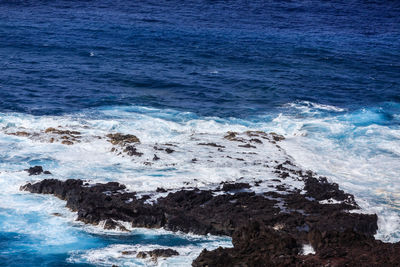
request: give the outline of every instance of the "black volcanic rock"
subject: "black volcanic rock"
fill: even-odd
[[[36,166],[32,167],[28,168],[30,169],[26,169],[24,170],[28,172],[30,176],[33,175],[39,175],[43,173],[43,174],[47,174],[48,175],[52,173],[49,171],[43,171],[43,170],[42,166]]]
[[[338,184],[328,182],[327,178],[321,176],[319,179],[312,177],[310,173],[310,177],[305,180],[305,190],[307,191],[307,195],[317,200],[334,199],[338,201],[343,201],[352,205],[357,205],[352,195],[346,193],[342,190],[340,190]]]
[[[141,152],[137,151],[137,148],[136,147],[132,145],[128,145],[128,147],[127,145],[123,151],[128,154],[126,155],[132,156],[136,156],[140,157],[144,154]]]
[[[80,180],[61,181],[53,179],[47,179],[37,183],[24,185],[20,188],[33,193],[52,194],[66,201],[69,208],[78,213],[78,220],[88,223],[97,224],[104,222],[104,227],[124,230],[117,221],[128,221],[133,227],[164,228],[168,230],[199,234],[231,235],[234,248],[222,248],[212,251],[204,250],[194,262],[192,266],[368,266],[356,262],[379,266],[379,262],[389,267],[399,262],[400,245],[384,243],[373,239],[377,229],[377,216],[347,212],[358,208],[353,196],[340,190],[337,184],[330,183],[324,178],[315,178],[312,172],[298,174],[305,180],[305,194],[298,190],[287,191],[283,193],[269,192],[258,194],[251,192],[248,184],[244,183],[222,185],[229,194],[215,194],[215,190],[182,190],[170,193],[165,197],[158,198],[156,203],[150,204],[145,201],[149,198],[137,198],[135,192],[127,192],[124,185],[112,182],[104,184],[87,185]],[[311,244],[315,251],[316,255],[303,255],[299,254],[304,244]],[[319,200],[335,199],[334,204],[321,204]],[[247,192],[241,191],[247,187]]]
[[[223,184],[222,189],[222,191],[228,192],[229,191],[236,191],[245,189],[249,189],[250,187],[251,186],[247,183],[221,183]]]
[[[165,151],[169,154],[173,153],[175,150],[168,148],[166,148]]]
[[[145,258],[149,257],[153,259],[155,261],[160,257],[164,257],[164,258],[168,257],[177,256],[180,254],[175,250],[171,249],[155,249],[151,251],[143,251],[138,253],[137,256],[139,258]]]
[[[301,249],[301,244],[288,233],[277,231],[272,228],[257,222],[252,222],[236,231],[232,236],[234,248],[222,248],[212,251],[203,250],[197,259],[193,262],[192,266],[278,266],[286,266],[295,265],[296,261],[296,257]]]

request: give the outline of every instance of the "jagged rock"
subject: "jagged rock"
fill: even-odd
[[[110,139],[108,141],[114,145],[126,146],[126,145],[134,143],[140,143],[140,140],[135,135],[127,134],[116,133],[114,134],[109,134],[106,136]]]
[[[22,137],[27,137],[31,135],[30,133],[23,131],[16,131],[18,132],[11,133],[7,133],[8,135],[12,135]]]
[[[339,189],[339,185],[335,183],[329,183],[326,177],[315,178],[311,177],[305,180],[305,188],[304,188],[307,192],[308,196],[316,199],[317,200],[334,199],[338,201],[343,201],[351,205],[357,205],[355,201],[353,196],[344,192],[344,191]],[[312,174],[307,174],[310,175]]]
[[[173,153],[175,151],[173,149],[167,148],[164,150],[169,154]]]
[[[215,143],[198,143],[198,145],[205,146],[210,146],[220,148],[225,148],[225,146],[219,145]]]
[[[150,255],[150,257],[154,258],[165,257],[170,257],[179,255],[179,253],[175,250],[171,249],[167,248],[169,249],[157,249],[150,251],[146,252]]]
[[[231,193],[214,195],[212,190],[180,190],[159,198],[152,205],[147,203],[148,197],[137,198],[135,193],[125,191],[125,186],[118,183],[97,184],[86,187],[81,180],[60,181],[53,179],[47,179],[38,183],[25,185],[20,189],[35,193],[52,194],[67,201],[67,207],[78,213],[78,220],[88,223],[97,224],[102,221],[110,220],[107,227],[117,227],[111,222],[122,221],[129,222],[133,227],[164,228],[168,230],[199,234],[231,235],[234,248],[222,248],[212,251],[205,251],[193,262],[193,266],[323,266],[329,264],[333,266],[357,266],[358,262],[365,264],[393,266],[398,263],[400,252],[400,244],[389,244],[373,239],[377,229],[377,215],[351,213],[347,211],[358,208],[352,195],[344,193],[336,184],[329,183],[325,178],[316,179],[311,172],[298,172],[305,182],[305,195],[298,190],[287,190],[282,194],[275,192],[266,192],[262,194],[251,192],[236,192],[232,194],[232,190],[250,187],[246,183],[222,185]],[[303,255],[299,254],[303,244],[311,244],[315,251],[316,255]],[[326,197],[344,201],[327,205],[319,202],[322,197]],[[144,252],[136,256],[144,258],[154,258],[149,252]],[[291,165],[285,162],[285,166]]]
[[[81,132],[68,130],[64,130],[51,127],[46,129],[43,133],[48,134],[54,136],[49,139],[49,143],[53,143],[57,141],[61,141],[61,144],[68,145],[72,145],[77,142],[80,142],[81,134]]]
[[[164,257],[164,258],[168,257],[177,256],[180,254],[175,250],[171,249],[154,249],[156,250],[149,251],[147,252],[153,260],[155,260],[160,257]]]
[[[171,249],[167,248],[169,249],[155,249],[151,251],[142,251],[138,253],[137,253],[136,257],[138,258],[145,259],[150,257],[153,261],[158,261],[156,260],[160,257],[164,257],[164,258],[168,257],[177,256],[180,254],[175,250]]]
[[[52,127],[45,129],[45,133],[51,133],[61,135],[71,135],[69,136],[76,135],[80,135],[81,133],[77,131],[63,130],[57,129]]]
[[[250,188],[250,185],[247,183],[221,183],[223,184],[222,189],[222,191],[228,192],[229,191],[235,191],[239,190],[248,189]]]
[[[140,252],[135,256],[138,258],[142,259],[146,259],[148,255],[146,252],[142,251]]]
[[[248,225],[237,230],[232,237],[233,248],[224,249],[222,248],[212,251],[203,250],[197,259],[193,262],[192,266],[285,266],[294,265],[296,258],[300,250],[300,245],[297,240],[287,233],[275,230],[270,227],[263,225],[258,222],[253,222]]]
[[[272,132],[270,134],[272,137],[274,141],[278,142],[286,139],[285,138],[285,137],[276,133]]]
[[[61,143],[65,145],[72,145],[75,144],[71,141],[67,140],[63,140]]]
[[[164,193],[168,191],[163,188],[158,187],[156,190],[156,192]]]
[[[232,132],[230,131],[226,133],[228,134],[224,136],[224,138],[230,141],[245,142],[245,139],[241,138],[242,137],[237,137],[238,133],[236,132]]]
[[[117,222],[112,219],[107,219],[104,223],[104,229],[108,230],[117,229],[121,231],[125,231],[126,232],[128,231],[125,226],[124,226],[121,224]]]
[[[118,154],[122,154],[121,151],[125,153],[129,156],[135,156],[140,157],[144,154],[141,152],[139,152],[135,146],[135,144],[139,144],[140,142],[139,137],[138,139],[135,135],[127,134],[116,133],[114,134],[109,134],[107,135],[108,141],[118,147],[113,147],[110,152],[117,152]],[[120,147],[121,149],[117,148]]]
[[[28,172],[30,176],[33,175],[41,175],[39,174],[43,173],[43,169],[42,166],[36,166],[32,167],[28,168],[30,169],[26,169],[24,170]]]
[[[136,254],[136,251],[122,251],[121,254],[124,255],[131,255]]]
[[[128,154],[126,155],[132,156],[136,156],[140,157],[144,154],[142,153],[138,151],[137,151],[136,147],[132,146],[134,145],[130,145],[128,146],[124,149],[125,154],[126,153]]]
[[[41,166],[35,166],[33,167],[28,168],[30,169],[25,169],[29,174],[29,176],[34,175],[38,175],[43,174],[41,173],[48,175],[52,173],[49,171],[43,171],[43,167]]]
[[[257,147],[249,144],[245,144],[247,145],[238,145],[238,147],[249,148],[255,148]]]
[[[263,143],[260,139],[254,138],[253,138],[249,140],[251,142],[261,144]]]

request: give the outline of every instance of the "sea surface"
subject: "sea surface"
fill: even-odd
[[[77,129],[88,136],[106,135],[111,132],[133,133],[144,143],[176,142],[196,153],[198,146],[189,147],[190,136],[198,135],[214,137],[230,131],[260,130],[279,133],[286,137],[281,146],[300,166],[326,176],[354,195],[363,212],[377,213],[379,217],[377,238],[390,242],[400,241],[400,1],[283,1],[207,1],[149,0],[39,1],[0,0],[0,265],[9,266],[144,266],[154,264],[162,266],[188,266],[203,248],[211,249],[232,244],[228,237],[186,235],[159,230],[134,229],[129,233],[103,230],[99,227],[84,225],[74,220],[75,214],[67,210],[64,202],[51,196],[29,194],[19,191],[19,187],[29,181],[38,181],[45,177],[30,177],[23,169],[40,164],[58,179],[79,178],[96,182],[119,181],[138,191],[149,191],[159,184],[166,184],[173,188],[183,181],[203,181],[201,186],[246,176],[263,177],[263,171],[254,167],[243,168],[234,165],[200,164],[193,168],[182,155],[167,160],[181,162],[175,167],[156,166],[148,167],[110,152],[111,145],[105,141],[88,139],[84,142],[71,146],[7,134],[15,131],[42,132],[49,127]],[[121,250],[147,250],[160,247],[171,247],[178,250],[181,256],[154,263],[121,256]]]

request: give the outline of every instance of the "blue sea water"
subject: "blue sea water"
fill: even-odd
[[[298,163],[330,177],[348,191],[354,194],[363,208],[380,216],[378,238],[393,242],[400,239],[400,1],[307,1],[205,1],[147,1],[105,1],[10,1],[0,0],[0,126],[3,131],[15,127],[34,130],[44,129],[50,125],[77,126],[89,125],[95,131],[139,131],[150,138],[175,138],[182,133],[235,128],[274,131],[285,135],[288,139],[283,146]],[[60,266],[74,264],[108,265],[122,262],[112,256],[112,251],[125,244],[191,247],[201,251],[202,247],[230,243],[225,239],[211,239],[153,232],[119,235],[90,230],[70,219],[72,215],[56,200],[19,193],[18,187],[29,179],[21,170],[39,164],[66,178],[111,179],[118,176],[123,182],[128,172],[154,179],[160,176],[172,176],[184,171],[177,169],[165,169],[151,173],[119,163],[111,164],[108,157],[74,160],[83,151],[71,151],[64,147],[40,145],[1,133],[0,138],[0,216],[0,264],[12,266]],[[64,213],[64,218],[53,217],[50,212]],[[189,264],[186,259],[179,264]],[[51,211],[42,207],[52,206]],[[134,261],[126,264],[142,264]]]

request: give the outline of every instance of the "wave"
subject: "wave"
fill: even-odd
[[[243,158],[255,163],[291,157],[301,166],[329,177],[347,191],[354,194],[363,211],[377,213],[379,217],[377,238],[393,242],[400,240],[400,204],[397,199],[400,191],[400,182],[397,178],[400,171],[399,158],[400,127],[398,123],[400,108],[392,103],[386,103],[381,106],[350,111],[335,107],[306,102],[286,105],[279,112],[245,119],[232,118],[204,117],[189,112],[133,106],[119,107],[114,106],[85,110],[79,113],[61,116],[35,116],[18,113],[0,113],[0,183],[2,190],[0,194],[0,214],[4,219],[0,226],[3,231],[10,230],[38,238],[46,233],[48,245],[60,242],[70,249],[82,235],[65,227],[66,231],[55,230],[74,221],[74,215],[64,209],[62,202],[45,197],[32,196],[19,192],[19,186],[27,181],[35,181],[42,178],[29,177],[22,170],[33,165],[41,165],[52,172],[55,177],[62,179],[76,178],[87,179],[95,182],[118,181],[127,185],[129,189],[144,194],[158,187],[173,189],[190,186],[204,188],[225,181],[245,179],[258,180],[271,174],[259,164],[250,164],[231,158]],[[223,137],[228,131],[243,132],[257,130],[282,134],[287,138],[280,143],[282,151],[264,144],[254,153],[251,148],[241,148],[224,141]],[[111,151],[112,145],[103,138],[112,131],[137,135],[142,143],[138,147],[144,156],[134,159],[117,155]],[[50,144],[42,134],[49,126],[79,131],[82,137],[79,143],[70,146],[55,142]],[[99,248],[92,245],[99,241],[88,238],[81,251],[69,259],[76,261],[97,261],[88,258],[86,248],[106,249],[105,242]],[[175,152],[171,154],[159,152],[160,161],[152,162],[155,145],[173,144]],[[224,146],[225,154],[233,157],[222,157],[217,147],[202,145],[198,143],[213,143]],[[42,219],[26,228],[24,218],[35,218],[36,212]],[[31,137],[8,135],[19,130],[32,133]],[[77,225],[87,233],[104,234],[93,228]],[[50,223],[42,227],[43,220]],[[60,218],[50,214],[61,214]],[[151,166],[143,164],[151,161]],[[193,164],[194,157],[198,161]]]
[[[314,110],[328,111],[339,112],[344,112],[348,110],[346,108],[342,108],[331,105],[320,104],[309,101],[295,101],[297,102],[292,102],[285,105],[283,106],[287,107],[297,109],[302,111],[311,112]]]
[[[400,111],[400,105],[395,103],[385,103],[378,107],[365,108],[349,112],[342,112],[338,114],[330,112],[315,113],[314,105],[302,107],[303,112],[297,116],[281,114],[274,119],[270,125],[288,138],[282,145],[288,153],[295,158],[297,163],[318,173],[330,177],[344,189],[354,194],[363,208],[369,212],[377,213],[379,217],[379,230],[376,237],[386,241],[400,241],[400,220],[399,213],[400,203],[396,200],[400,191],[400,184],[398,179],[400,156],[399,146],[400,142],[400,126],[398,118]]]

